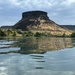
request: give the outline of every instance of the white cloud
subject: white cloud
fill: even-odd
[[[32,0],[34,1],[28,0],[23,0],[21,1],[17,0],[13,0],[15,1],[10,0],[11,3],[16,6],[20,7],[24,9],[26,7],[30,9],[31,8],[35,8],[33,7],[38,8],[44,8],[45,7],[46,8],[52,6],[51,2],[48,2],[48,0],[42,1],[44,0],[38,0],[40,1],[36,0]]]
[[[60,20],[60,16],[62,20],[62,16],[64,20],[67,19],[68,20],[70,18],[71,19],[69,23],[70,23],[70,24],[75,22],[72,21],[72,17],[75,21],[74,17],[75,17],[75,16],[73,16],[75,14],[75,10],[74,9],[75,5],[73,4],[75,4],[75,0],[0,0],[0,11],[1,9],[0,14],[0,18],[2,18],[1,14],[2,16],[2,14],[8,16],[9,16],[10,13],[11,17],[13,17],[13,15],[16,16],[16,12],[18,14],[17,17],[18,15],[20,20],[21,16],[20,17],[18,13],[22,13],[23,11],[26,12],[24,11],[38,10],[42,10],[48,12],[48,13],[50,16],[48,17],[53,18],[54,21],[57,21],[57,23],[62,23]],[[10,21],[6,21],[4,22],[10,24],[8,22]],[[69,22],[64,22],[67,23]],[[66,17],[67,15],[68,17]],[[5,12],[7,13],[4,13]]]
[[[75,0],[43,0],[45,1],[41,0],[37,1],[39,0],[31,0],[33,1],[29,0],[5,0],[7,1],[3,0],[0,0],[0,4],[6,4],[10,6],[8,7],[17,7],[25,9],[26,8],[30,8],[28,9],[32,8],[30,9],[39,8],[47,8],[47,9],[58,6],[59,7],[65,5],[69,6],[70,5],[74,4],[75,2]]]
[[[39,0],[31,0],[33,1],[29,0],[5,0],[7,1],[3,0],[0,0],[0,4],[5,4],[10,6],[8,7],[19,7],[23,8],[27,7],[30,8],[28,7],[32,8],[36,7],[34,8],[48,8],[49,7],[50,8],[55,5],[58,4],[58,1],[50,0],[43,0],[45,1],[41,0],[37,1]]]
[[[75,3],[75,0],[66,0],[64,1],[60,4],[70,6]]]
[[[9,0],[10,3],[14,5],[19,6],[20,4],[21,3],[17,1],[19,0]]]
[[[2,6],[4,8],[9,8],[14,7],[14,8],[21,5],[20,4],[18,1],[19,0],[5,0],[7,1],[3,0],[0,0],[0,6]]]
[[[68,4],[71,5],[71,4],[75,3],[75,0],[67,0]]]

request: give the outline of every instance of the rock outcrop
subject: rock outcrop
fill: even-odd
[[[41,11],[28,11],[30,12],[26,12],[22,13],[22,19],[13,26],[14,29],[20,29],[24,31],[28,31],[29,30],[35,32],[33,33],[38,32],[45,32],[50,33],[56,35],[57,34],[61,34],[61,35],[65,33],[66,34],[68,35],[71,34],[71,31],[67,30],[69,29],[63,28],[48,18],[50,17],[47,16],[47,12]]]

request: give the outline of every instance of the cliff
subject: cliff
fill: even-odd
[[[65,33],[66,34],[68,35],[71,34],[71,33],[72,32],[67,29],[60,26],[53,21],[49,19],[48,15],[47,17],[47,12],[41,11],[30,11],[22,13],[22,19],[13,26],[14,29],[20,29],[24,31],[28,31],[29,30],[35,32],[33,33],[38,32],[45,32],[53,34],[57,35],[55,34],[61,34],[61,35]]]

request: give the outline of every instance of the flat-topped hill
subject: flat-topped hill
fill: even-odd
[[[47,12],[41,11],[30,11],[26,12],[23,12],[22,15],[22,19],[13,26],[14,29],[20,29],[24,31],[33,31],[34,33],[37,32],[45,32],[50,33],[55,35],[58,34],[64,34],[64,33],[69,35],[70,33],[71,35],[71,31],[66,28],[64,28],[55,23],[54,21],[50,20],[48,16],[47,17]]]

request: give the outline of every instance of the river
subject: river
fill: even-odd
[[[30,37],[32,38],[0,38],[0,75],[75,75],[75,39],[73,38],[61,38],[53,37],[45,38],[47,37],[40,38],[36,38]]]

